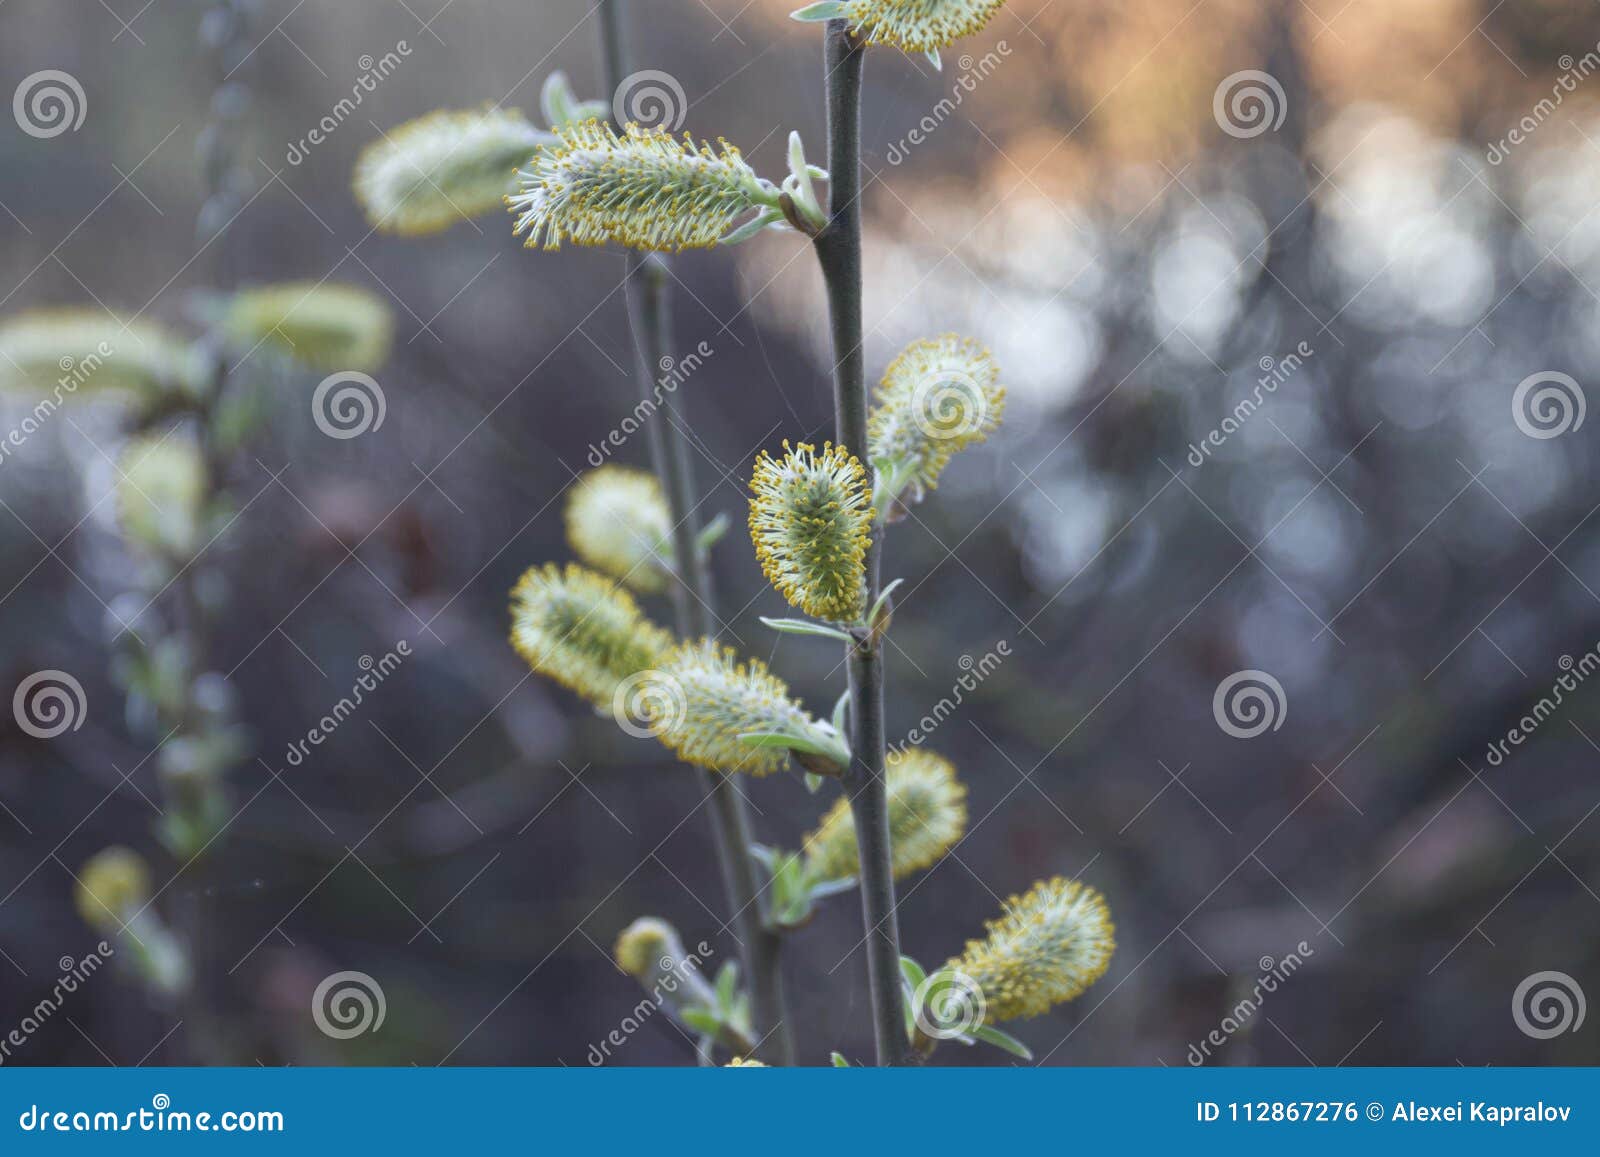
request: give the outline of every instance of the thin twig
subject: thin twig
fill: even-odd
[[[657,387],[657,369],[666,367],[672,346],[668,265],[661,256],[628,254],[626,291],[635,345],[636,376],[642,400],[657,411],[647,427],[652,465],[663,486],[673,524],[674,567],[679,580],[672,589],[677,629],[686,638],[695,639],[712,635],[712,593],[709,570],[699,544],[700,522],[696,512],[685,420],[675,392]],[[698,786],[710,803],[717,860],[733,912],[730,922],[739,941],[745,974],[749,978],[752,1020],[760,1057],[771,1064],[794,1064],[793,1036],[782,985],[780,933],[770,927],[753,857],[748,853],[752,840],[745,801],[727,774],[696,768]],[[625,73],[619,0],[599,0],[604,87],[615,94]]]

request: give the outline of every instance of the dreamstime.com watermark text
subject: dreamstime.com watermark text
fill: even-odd
[[[680,386],[684,384],[714,353],[713,347],[703,339],[691,352],[679,359],[666,356],[660,360],[659,367],[662,376],[657,379],[651,397],[641,399],[623,421],[598,443],[589,445],[587,457],[589,464],[596,469],[602,466],[614,451],[621,448]]]
[[[25,1133],[117,1133],[260,1132],[283,1133],[286,1127],[282,1111],[226,1110],[221,1112],[172,1110],[170,1096],[159,1092],[152,1098],[150,1107],[121,1112],[105,1110],[55,1110],[34,1104],[19,1115],[18,1126]]]

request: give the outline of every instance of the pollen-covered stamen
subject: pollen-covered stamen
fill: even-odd
[[[582,476],[570,492],[566,509],[566,525],[569,542],[586,563],[608,573],[639,593],[655,593],[664,589],[668,572],[664,553],[672,528],[668,506],[658,480],[650,473],[616,465],[605,465]]]
[[[912,749],[887,755],[886,784],[891,841],[893,875],[898,878],[933,865],[960,839],[966,828],[966,787],[957,780],[953,764],[929,750]],[[855,824],[848,799],[840,797],[804,841],[806,876],[813,881],[841,880],[857,876],[859,869]]]
[[[489,107],[468,111],[439,111],[403,124],[366,148],[357,162],[353,188],[372,225],[380,230],[411,235],[434,233],[502,206],[504,198],[516,188],[516,168],[527,162],[540,145],[554,140],[516,110]]]
[[[533,669],[592,701],[599,709],[611,710],[618,686],[629,677],[656,666],[673,645],[671,636],[644,616],[630,595],[602,576],[570,563],[564,570],[549,564],[526,571],[512,592],[512,645]]]
[[[987,437],[999,424],[1005,409],[1005,389],[998,384],[999,370],[988,350],[975,340],[950,334],[912,343],[889,365],[877,390],[877,403],[869,416],[868,451],[878,475],[874,505],[881,511],[907,491],[911,500],[919,500],[925,491],[933,489],[954,453]]]
[[[1007,899],[1001,918],[986,922],[987,937],[968,942],[965,953],[945,966],[970,978],[982,993],[987,1019],[999,1022],[1042,1014],[1054,1005],[1077,997],[1106,971],[1115,947],[1114,930],[1104,899],[1098,891],[1079,882],[1057,877],[1037,883],[1028,893]]]
[[[826,444],[820,452],[807,442],[792,446],[785,440],[785,455],[775,459],[763,451],[757,458],[751,484],[753,495],[749,521],[753,542],[766,577],[792,605],[814,617],[840,622],[857,621],[865,610],[865,561],[872,518],[865,467],[842,447]]]
[[[794,18],[809,21],[837,18],[848,20],[851,33],[871,44],[889,44],[908,52],[931,52],[981,30],[1003,5],[1004,0],[836,0],[831,3],[815,3],[795,13]]]
[[[789,696],[788,687],[757,659],[738,664],[733,650],[708,640],[680,644],[661,665],[660,678],[670,681],[679,693],[671,712],[658,719],[658,738],[684,761],[725,772],[742,772],[759,776],[780,770],[786,765],[791,747],[779,743],[756,744],[748,736],[782,736],[792,739],[795,751],[824,752],[835,762],[847,765],[850,755],[841,737],[828,725],[813,718]]]
[[[613,242],[654,252],[711,247],[723,240],[741,216],[757,208],[778,206],[778,191],[757,176],[734,147],[719,139],[717,148],[687,136],[680,140],[664,130],[629,124],[620,134],[599,120],[557,128],[557,142],[541,149],[518,175],[518,191],[506,200],[516,217],[516,234],[527,235],[526,246],[557,249],[565,239],[584,246]]]

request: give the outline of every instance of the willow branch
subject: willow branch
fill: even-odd
[[[836,440],[862,461],[867,462],[867,397],[863,347],[860,188],[860,101],[864,51],[843,20],[831,20],[826,27],[825,48],[831,219],[813,242],[826,283],[833,345]],[[847,649],[851,709],[853,761],[845,780],[856,829],[877,1064],[892,1065],[905,1060],[907,1049],[899,959],[899,940],[892,869],[885,768],[884,675],[881,639],[871,632]],[[876,601],[880,587],[881,535],[875,536],[867,557],[868,605]]]
[[[657,413],[647,426],[652,467],[661,481],[673,524],[674,582],[672,592],[677,630],[688,639],[710,636],[714,615],[709,570],[698,540],[701,527],[695,502],[686,423],[676,393],[657,387],[656,372],[671,364],[671,323],[668,264],[660,255],[627,255],[626,292],[635,348],[636,377],[642,400]],[[783,992],[779,933],[768,925],[762,890],[749,849],[752,842],[746,803],[728,774],[696,768],[699,787],[711,806],[715,849],[750,990],[752,1020],[760,1057],[772,1064],[794,1064],[793,1038]],[[601,58],[606,91],[616,93],[625,72],[619,0],[600,0]]]

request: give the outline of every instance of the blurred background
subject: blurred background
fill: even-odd
[[[1082,877],[1107,895],[1120,943],[1108,975],[1076,1002],[1013,1029],[1045,1064],[1185,1064],[1214,1029],[1206,1064],[1593,1063],[1597,1024],[1541,1038],[1513,1008],[1519,984],[1544,971],[1600,995],[1600,687],[1581,683],[1600,643],[1600,435],[1581,409],[1600,362],[1600,23],[1588,3],[1336,0],[1011,0],[983,33],[930,63],[881,48],[867,59],[865,106],[868,366],[874,376],[908,340],[958,329],[993,348],[1010,393],[1006,419],[888,539],[885,576],[906,578],[890,651],[889,732],[896,740],[949,699],[927,744],[953,760],[970,790],[970,835],[939,866],[900,885],[903,949],[930,967],[959,951],[1008,896],[1051,874]],[[251,748],[229,779],[232,820],[204,875],[182,874],[154,837],[154,735],[124,713],[106,610],[130,584],[108,494],[120,415],[76,402],[0,466],[0,691],[47,667],[71,672],[86,691],[85,725],[47,741],[0,720],[0,1031],[22,1020],[99,938],[72,909],[73,873],[102,847],[128,843],[150,858],[164,906],[208,902],[212,1010],[238,1063],[581,1064],[642,997],[609,958],[618,931],[648,913],[732,956],[705,815],[688,771],[526,669],[505,643],[507,591],[528,565],[566,558],[561,495],[635,399],[617,252],[525,253],[494,216],[416,241],[372,232],[348,191],[355,156],[385,129],[436,108],[535,107],[552,68],[600,97],[588,0],[261,0],[249,43],[236,216],[202,252],[197,140],[210,120],[219,71],[196,33],[206,4],[9,0],[0,11],[0,90],[48,68],[78,79],[87,105],[81,127],[43,140],[0,118],[0,314],[82,303],[184,325],[186,298],[209,285],[330,277],[380,292],[397,316],[384,425],[350,441],[322,436],[310,413],[317,376],[261,366],[273,412],[229,473],[241,511],[204,557],[227,597],[209,661],[235,694]],[[697,491],[737,528],[714,553],[724,641],[769,661],[815,712],[843,689],[831,646],[769,633],[756,616],[782,613],[742,534],[746,481],[757,450],[832,432],[826,331],[816,264],[797,237],[771,235],[674,261],[677,348],[712,350],[679,394],[694,417]],[[632,3],[632,67],[669,73],[686,99],[685,129],[738,143],[759,172],[777,178],[789,128],[823,154],[820,39],[775,0]],[[133,1064],[182,1058],[180,1018],[121,971],[92,980],[6,1059],[13,1063]],[[872,1050],[854,894],[831,899],[787,947],[787,977],[807,1062]],[[387,996],[382,1030],[333,1040],[308,1015],[316,984],[341,969],[370,974]],[[789,776],[745,783],[760,840],[791,848],[831,801]],[[402,639],[413,655],[298,767],[285,752]],[[693,1064],[692,1040],[662,1017],[631,1033],[607,1064]],[[320,143],[295,147],[400,42],[409,52]],[[1224,1024],[1244,992],[1293,953],[1304,964],[1232,1029]],[[997,1050],[944,1047],[932,1063],[1016,1063]],[[1248,682],[1271,722],[1228,715]],[[959,681],[997,647],[1005,658],[975,690]],[[13,428],[32,404],[8,397],[0,426]],[[645,465],[642,438],[616,458]]]

